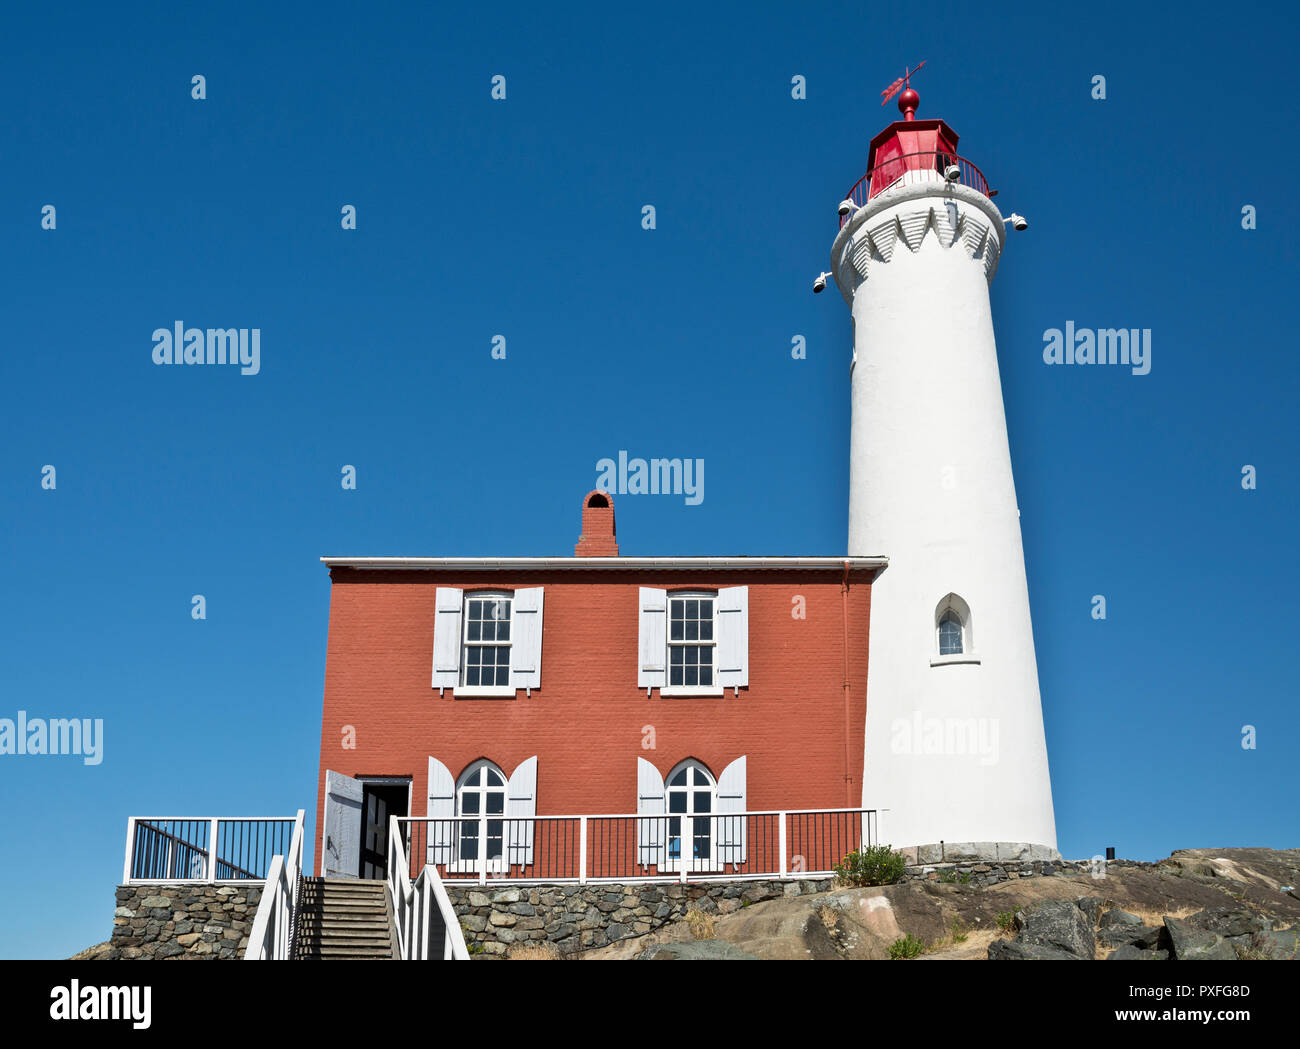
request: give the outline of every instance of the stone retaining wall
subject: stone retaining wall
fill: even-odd
[[[510,886],[444,884],[472,954],[503,955],[515,944],[550,943],[562,954],[600,947],[628,937],[645,935],[669,923],[684,920],[692,906],[707,915],[728,914],[749,905],[776,898],[827,892],[833,887],[831,878],[677,884],[673,883]],[[908,866],[900,881],[948,881],[980,887],[1023,878],[1094,872],[1092,861],[1026,860]],[[1153,868],[1156,864],[1133,861],[1109,861],[1107,868]]]
[[[121,886],[117,888],[113,931],[108,950],[96,955],[99,960],[131,959],[238,959],[243,957],[262,892],[262,882],[247,886],[230,886],[183,884]]]
[[[724,883],[591,884],[494,887],[490,885],[466,887],[444,883],[472,953],[503,955],[513,943],[550,942],[561,954],[602,946],[627,937],[643,935],[671,922],[683,920],[692,906],[709,915],[727,914],[763,900],[827,891],[831,887],[829,879],[753,881]]]
[[[1019,878],[1065,874],[1094,874],[1106,869],[1153,869],[1158,865],[1153,862],[1123,860],[1103,861],[1068,861],[1059,859],[1054,861],[1037,860],[1022,862],[987,861],[975,863],[957,863],[908,866],[900,882],[920,880],[949,881],[981,887]]]

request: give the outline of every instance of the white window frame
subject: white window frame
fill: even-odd
[[[685,869],[690,873],[703,873],[723,870],[718,854],[718,781],[709,768],[697,759],[691,758],[677,763],[664,779],[664,820],[661,871],[677,873]],[[693,793],[705,789],[689,782],[693,777],[689,775],[686,787],[673,787],[672,780],[683,770],[700,770],[709,781],[710,811],[706,814],[696,814],[693,808]],[[692,821],[706,816],[709,821],[709,853],[706,859],[697,859],[693,856],[694,828]],[[681,850],[676,859],[670,855],[670,844],[674,836],[671,831],[673,819],[681,819],[681,833],[677,837],[681,844]],[[687,811],[683,813],[672,813],[670,797],[675,793],[685,793],[687,800]]]
[[[500,698],[514,698],[516,690],[511,682],[511,653],[507,653],[506,670],[507,682],[503,685],[469,685],[465,683],[469,669],[468,655],[471,648],[500,647],[511,649],[514,643],[513,591],[481,590],[466,590],[463,595],[460,649],[460,667],[457,685],[454,690],[455,697]],[[470,602],[484,600],[505,601],[509,607],[510,639],[505,642],[497,641],[487,642],[469,640],[470,621]]]
[[[964,664],[978,664],[982,661],[975,651],[970,608],[966,601],[955,593],[949,593],[937,604],[934,616],[931,667]],[[962,650],[957,653],[943,654],[941,650],[940,631],[942,622],[949,613],[955,617],[960,628]]]
[[[446,870],[455,873],[471,873],[504,874],[508,871],[509,847],[508,821],[509,817],[509,779],[500,767],[488,759],[479,759],[466,768],[456,782],[454,799],[455,829],[451,845],[451,858]],[[476,827],[479,856],[470,859],[461,856],[462,841],[469,817],[464,815],[463,798],[467,790],[478,793],[481,799]],[[499,815],[487,813],[486,796],[489,791],[495,792],[496,788],[483,785],[484,770],[489,770],[501,779],[502,811]],[[487,826],[492,819],[501,821],[501,855],[490,859],[486,856]]]
[[[666,592],[664,637],[665,641],[664,685],[660,687],[660,694],[665,697],[706,696],[723,696],[726,689],[719,683],[718,646],[718,591],[695,590],[673,591]],[[674,601],[691,599],[712,601],[711,630],[712,636],[709,641],[694,640],[673,642],[672,636],[672,606]],[[713,683],[709,685],[671,685],[672,667],[671,653],[674,647],[684,648],[688,646],[699,647],[703,645],[711,646],[713,658],[711,663]],[[714,785],[716,796],[716,779]]]

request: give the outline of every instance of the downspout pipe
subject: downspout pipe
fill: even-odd
[[[846,807],[854,807],[850,761],[850,695],[849,662],[848,597],[848,577],[851,563],[844,561],[843,568],[841,590],[843,641],[843,691],[844,713],[844,777],[846,796]]]

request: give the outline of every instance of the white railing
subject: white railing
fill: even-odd
[[[879,843],[878,811],[873,809],[826,809],[690,814],[542,816],[519,818],[480,816],[445,819],[395,818],[403,848],[400,857],[389,857],[390,873],[396,858],[408,878],[416,878],[431,867],[447,883],[570,883],[746,880],[827,877],[849,853]]]
[[[295,819],[294,831],[287,854],[273,856],[243,960],[291,960],[298,918],[304,842],[304,810],[299,810]]]
[[[397,930],[401,960],[469,960],[469,954],[458,919],[435,866],[425,865],[413,884],[407,876],[409,861],[396,817],[390,817],[387,863],[387,882]]]
[[[300,825],[301,811],[298,817],[246,818],[241,817],[189,818],[153,818],[131,817],[128,822],[122,884],[247,882],[267,880],[273,856],[286,854],[296,827]]]

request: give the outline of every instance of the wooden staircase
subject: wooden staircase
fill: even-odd
[[[295,960],[391,960],[399,958],[395,925],[385,881],[304,877],[302,883]]]

